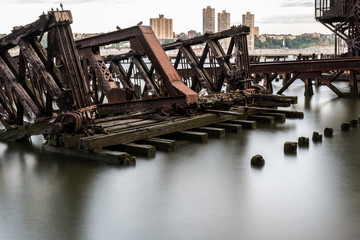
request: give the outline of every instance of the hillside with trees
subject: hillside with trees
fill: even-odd
[[[303,35],[299,35],[294,39],[287,38],[281,39],[277,39],[270,37],[266,37],[266,41],[260,41],[260,37],[255,37],[255,49],[279,49],[283,48],[294,49],[298,49],[311,47],[322,46],[329,46],[334,45],[335,40],[334,39],[334,35],[318,34],[301,34]]]

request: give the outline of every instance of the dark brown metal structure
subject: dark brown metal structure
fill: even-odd
[[[23,124],[24,114],[30,117],[30,120],[37,121],[45,118],[52,117],[55,110],[59,114],[70,110],[87,108],[92,105],[88,88],[79,59],[73,38],[70,26],[72,22],[72,16],[70,11],[51,11],[46,14],[41,15],[37,21],[25,26],[18,27],[10,34],[0,39],[0,115],[1,121],[6,128],[12,128]],[[20,48],[20,53],[17,61],[9,55],[9,50],[16,47]],[[40,43],[41,39],[47,35],[48,41],[47,50]]]
[[[249,78],[250,74],[249,69],[249,60],[247,42],[247,36],[250,30],[248,26],[239,26],[216,33],[212,33],[186,40],[179,41],[163,46],[165,51],[177,49],[179,50],[173,66],[179,71],[185,73],[191,69],[195,74],[194,78],[183,74],[183,79],[193,90],[200,89],[205,89],[209,92],[220,92],[225,81],[229,84],[232,90],[241,89],[245,89],[250,87]],[[228,48],[226,52],[220,43],[221,39],[230,38]],[[198,45],[202,45],[203,50],[199,58],[192,48]],[[231,64],[231,59],[234,59],[235,64]],[[219,67],[220,73],[217,72]]]
[[[165,50],[159,43],[150,27],[144,26],[137,26],[104,34],[74,42],[70,26],[72,19],[70,11],[56,11],[45,13],[34,23],[14,29],[13,33],[0,39],[0,120],[6,129],[0,130],[0,141],[29,140],[29,136],[43,134],[46,148],[59,153],[68,153],[94,159],[127,165],[135,164],[135,158],[122,151],[155,152],[155,147],[133,142],[144,140],[163,147],[175,144],[173,140],[153,138],[170,134],[189,137],[200,136],[202,141],[206,140],[209,133],[213,135],[224,136],[225,131],[240,132],[243,124],[253,128],[257,122],[245,120],[251,115],[257,119],[265,119],[272,124],[279,113],[273,109],[258,107],[286,107],[298,101],[296,97],[277,96],[258,94],[249,94],[252,85],[249,79],[250,75],[246,36],[250,30],[243,26],[189,40],[178,42],[165,46]],[[100,51],[102,46],[126,41],[130,42],[131,51],[123,55],[100,57]],[[173,66],[165,51],[169,49],[180,49]],[[229,48],[226,54],[218,40],[231,37]],[[204,50],[200,57],[196,56],[192,46],[204,44]],[[181,78],[176,69],[186,72],[193,71],[194,75]],[[205,89],[209,94],[200,98],[195,90]],[[19,48],[19,56],[12,57],[9,50]],[[230,93],[221,92],[224,82],[229,85]],[[274,116],[255,116],[262,111]],[[214,127],[203,127],[224,122],[233,121]],[[47,36],[47,46],[42,45],[41,40]],[[303,116],[295,112],[287,113],[297,117]],[[197,132],[187,131],[196,128],[202,128]]]
[[[147,26],[136,26],[129,28],[108,33],[77,41],[76,45],[79,52],[83,68],[90,86],[93,101],[98,104],[106,103],[105,96],[107,99],[107,103],[106,107],[112,107],[122,112],[130,111],[135,109],[139,110],[151,107],[155,108],[175,104],[189,105],[198,103],[198,97],[196,93],[183,84],[180,77],[174,68],[155,36],[151,28]],[[132,51],[126,55],[126,62],[122,63],[123,56],[110,56],[103,59],[100,55],[100,47],[114,43],[124,42],[129,40]],[[143,59],[144,55],[149,61],[150,69]],[[143,80],[135,82],[135,78]]]
[[[267,89],[272,89],[272,82],[280,73],[285,75],[284,86],[276,94],[281,94],[297,79],[303,80],[305,84],[305,95],[313,95],[312,84],[312,80],[318,80],[327,86],[339,97],[359,97],[358,92],[358,86],[356,76],[356,72],[360,70],[360,58],[338,58],[334,59],[313,60],[305,61],[289,61],[277,62],[255,63],[250,64],[250,70],[255,75],[262,75],[264,79],[264,84]],[[331,83],[337,79],[345,72],[348,72],[350,93],[346,93],[342,92]],[[325,76],[324,73],[328,73],[331,72],[331,76]]]
[[[315,16],[316,20],[320,22],[334,33],[336,38],[335,42],[335,55],[338,55],[339,39],[341,39],[345,41],[348,47],[348,51],[347,56],[352,57],[356,56],[360,56],[360,13],[359,9],[360,1],[356,0],[315,0]]]
[[[174,67],[180,75],[183,83],[194,91],[199,92],[203,89],[210,93],[220,92],[225,82],[227,82],[232,90],[240,89],[242,90],[252,88],[249,78],[249,60],[246,37],[249,32],[249,28],[245,26],[239,26],[217,33],[209,34],[186,40],[180,40],[163,46],[164,51],[174,51],[178,50],[176,58],[172,62]],[[134,90],[136,99],[139,99],[141,95],[144,95],[144,91],[149,90],[156,93],[161,87],[163,81],[161,76],[148,55],[141,49],[139,49],[125,54],[113,55],[103,57],[103,61],[108,65],[114,79],[122,86]],[[141,78],[147,85],[142,93],[136,93],[136,88],[133,83],[136,76]],[[227,51],[221,46],[220,41],[226,38],[230,38]],[[194,50],[194,47],[202,47],[201,55],[197,55]],[[80,53],[83,50],[79,49]]]

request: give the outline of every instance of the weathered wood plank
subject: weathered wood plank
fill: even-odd
[[[111,146],[106,147],[107,150],[118,151],[122,151],[127,152],[131,154],[133,154],[137,156],[143,156],[148,158],[152,158],[156,156],[156,149],[154,146],[146,144],[142,144],[131,143],[127,144],[123,144],[119,145]]]
[[[225,129],[223,128],[207,127],[202,127],[193,129],[192,130],[196,131],[203,132],[207,133],[209,136],[216,137],[220,137],[220,138],[225,136]]]
[[[275,120],[273,116],[269,116],[257,115],[253,115],[248,117],[250,118],[248,119],[253,120],[259,123],[272,124],[274,124]]]
[[[231,115],[242,116],[244,115],[244,111],[242,110],[243,111],[238,110],[240,111],[227,111],[221,110],[209,109],[205,109],[204,112],[213,113],[224,114]]]
[[[98,125],[104,128],[111,127],[118,125],[128,124],[136,122],[143,121],[143,119],[124,119],[120,120],[117,120],[105,122],[103,122],[95,125]]]
[[[226,123],[218,123],[211,125],[212,126],[220,128],[224,128],[226,131],[227,132],[237,133],[242,131],[242,126],[240,124]]]
[[[158,150],[170,151],[174,151],[176,148],[176,141],[174,140],[158,138],[148,138],[150,139],[141,140],[140,143],[148,144],[153,146]]]
[[[127,153],[123,152],[118,152],[106,150],[97,149],[92,152],[91,153],[83,150],[78,150],[70,149],[63,147],[55,147],[47,145],[42,145],[42,149],[44,152],[60,154],[60,155],[69,156],[77,158],[81,158],[85,160],[99,161],[109,163],[126,166],[131,166],[136,164],[136,158]]]
[[[252,94],[251,97],[253,100],[255,105],[269,107],[275,106],[288,107],[292,104],[296,104],[297,102],[297,97],[291,96],[284,96],[268,94]]]
[[[275,122],[284,123],[286,120],[286,114],[282,113],[261,113],[261,115],[266,116],[270,116],[274,117]]]
[[[208,141],[208,134],[204,132],[188,131],[182,131],[180,132],[176,132],[175,136],[179,139],[193,141],[197,142],[204,143]]]
[[[140,117],[138,116],[142,116],[148,114],[154,113],[157,111],[153,110],[145,110],[147,111],[142,111],[134,112],[130,114],[122,114],[118,116],[106,117],[96,119],[93,121],[97,124],[110,121],[122,120],[129,119],[135,119]]]
[[[60,124],[54,124],[50,123],[47,121],[37,123],[33,124],[25,124],[25,125],[14,128],[10,128],[6,130],[0,131],[0,141],[13,141],[25,138],[33,135],[37,135],[49,133],[55,130],[60,130],[61,128]]]
[[[283,110],[271,108],[250,107],[245,106],[247,107],[243,107],[248,110],[247,111],[249,115],[262,113],[265,112],[281,113],[285,114],[287,118],[300,118],[300,119],[304,117],[304,113],[302,112],[287,110]]]
[[[136,141],[143,139],[150,138],[167,134],[174,132],[180,131],[212,124],[219,122],[236,119],[236,116],[228,115],[205,114],[187,118],[188,119],[175,120],[167,122],[163,122],[153,126],[140,128],[136,129],[132,129],[116,133],[107,134],[103,134],[95,136],[87,137],[81,139],[81,147],[87,150],[98,148],[101,148],[106,146],[119,144],[128,143]]]
[[[159,121],[153,120],[141,120],[143,121],[139,121],[132,123],[125,124],[112,126],[106,127],[104,129],[105,132],[108,133],[119,131],[124,129],[135,128],[133,127],[138,127],[151,124],[157,123]]]
[[[233,120],[228,122],[242,125],[243,130],[244,128],[248,129],[252,129],[256,128],[257,124],[256,121],[246,120]]]

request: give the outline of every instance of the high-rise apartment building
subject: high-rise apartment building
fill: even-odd
[[[210,32],[214,33],[215,31],[215,9],[210,6],[207,6],[207,8],[204,8],[203,11],[203,33]]]
[[[258,36],[259,36],[259,28],[257,27],[255,27],[255,18],[254,14],[250,14],[250,12],[246,12],[248,13],[242,15],[242,24],[247,26],[250,27],[250,33],[247,37],[248,41],[248,49],[250,50],[254,49],[255,43],[255,35]]]
[[[226,30],[230,28],[230,13],[227,13],[226,10],[221,11],[223,12],[218,13],[218,32]],[[230,38],[226,38],[219,41],[221,45],[224,49],[227,49],[229,45],[230,42]]]
[[[224,10],[220,13],[218,13],[218,32],[229,29],[230,27],[230,13],[227,13],[226,10]]]
[[[160,14],[159,13],[159,18],[151,18],[150,21],[150,25],[155,34],[158,39],[172,39],[173,37],[173,20],[171,19],[164,18],[164,15]]]

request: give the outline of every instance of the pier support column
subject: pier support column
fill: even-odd
[[[284,74],[284,76],[283,83],[281,84],[285,85],[291,78],[291,74],[289,73],[288,73]]]
[[[355,70],[351,70],[350,73],[349,85],[350,87],[350,92],[355,93],[359,92],[358,91],[358,88],[356,76],[356,72]]]
[[[312,81],[310,78],[306,78],[305,80],[304,78],[305,86],[305,91],[304,95],[306,96],[310,96],[314,95]]]
[[[262,75],[260,74],[255,74],[253,81],[254,84],[258,84],[261,80],[262,79]]]
[[[266,89],[266,93],[271,94],[273,93],[272,80],[270,74],[264,74],[264,87],[266,87],[267,91]]]

